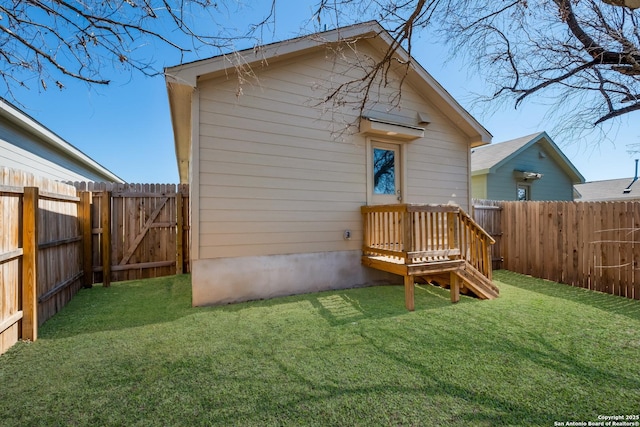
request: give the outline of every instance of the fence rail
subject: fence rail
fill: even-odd
[[[79,260],[82,242],[80,227],[84,218],[78,214],[81,201],[73,187],[7,168],[0,168],[0,213],[2,232],[0,236],[0,354],[21,339],[37,340],[37,327],[50,317],[69,301],[81,286],[84,266]]]
[[[474,212],[476,220],[486,230],[498,237],[498,243],[494,248],[494,264],[497,258],[504,269],[575,286],[640,300],[640,202],[502,202],[474,200]]]
[[[37,327],[66,305],[80,288],[102,282],[105,287],[112,281],[154,277],[189,272],[188,238],[189,234],[188,186],[182,185],[75,183],[74,186],[37,177],[25,172],[0,167],[0,316],[0,355],[20,339],[37,340]]]
[[[92,195],[91,216],[93,283],[103,283],[108,286],[111,281],[117,281],[156,277],[189,272],[189,248],[188,241],[189,229],[188,202],[189,192],[188,185],[156,184],[74,183],[77,189],[89,191]]]

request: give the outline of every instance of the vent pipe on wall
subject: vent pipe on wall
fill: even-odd
[[[623,194],[628,194],[631,192],[631,188],[634,183],[638,180],[638,167],[639,159],[636,159],[635,162],[635,172],[634,177],[631,183],[623,190]]]

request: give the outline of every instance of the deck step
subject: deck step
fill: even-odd
[[[474,267],[466,262],[465,268],[457,271],[457,275],[464,281],[466,287],[480,299],[493,299],[499,297],[499,290],[495,284]]]
[[[414,311],[414,284],[416,279],[420,278],[428,282],[435,279],[442,286],[449,286],[451,293],[452,302],[458,302],[460,294],[470,292],[482,299],[493,299],[499,297],[499,290],[492,281],[469,263],[462,259],[446,260],[440,260],[407,265],[400,259],[381,256],[364,255],[361,259],[364,266],[399,275],[404,277],[405,297],[405,304],[408,310]]]

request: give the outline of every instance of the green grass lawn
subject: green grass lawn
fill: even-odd
[[[457,305],[450,304],[448,291],[428,286],[416,287],[416,312],[406,312],[402,287],[377,287],[320,293],[210,308],[190,308],[190,277],[184,276],[126,282],[81,291],[68,306],[42,326],[37,343],[19,343],[0,357],[0,426],[154,426],[374,425],[465,426],[529,425],[554,426],[554,422],[597,421],[599,415],[634,415],[640,413],[640,301],[633,301],[500,271],[494,273],[502,297],[489,302],[463,297]]]

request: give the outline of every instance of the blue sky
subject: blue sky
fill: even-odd
[[[14,91],[23,110],[41,123],[128,182],[163,183],[176,183],[178,179],[165,83],[163,76],[151,77],[116,70],[110,76],[113,82],[108,86],[90,86],[81,82],[65,81],[66,89],[49,88],[45,91],[35,83],[29,90]],[[610,140],[603,140],[595,135],[578,140],[557,139],[545,115],[549,113],[549,108],[530,101],[516,110],[510,105],[490,109],[494,114],[487,114],[488,106],[476,106],[471,102],[473,93],[482,92],[482,77],[468,74],[464,62],[453,60],[443,62],[448,55],[441,45],[430,43],[430,36],[424,32],[414,47],[413,55],[424,68],[494,135],[493,142],[499,142],[546,130],[588,181],[634,176],[635,160],[640,154],[629,154],[627,145],[640,143],[640,128],[637,124],[640,113],[636,112],[623,118],[621,126],[610,133]],[[313,23],[307,24],[315,1],[280,0],[276,14],[276,32],[266,34],[265,42],[281,40],[300,35],[303,27],[309,32],[313,31]],[[228,11],[229,25],[241,29],[259,12],[249,8]],[[165,49],[154,52],[158,67],[175,65],[180,61],[177,53]],[[200,57],[212,56],[218,52],[200,52]]]

